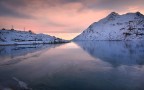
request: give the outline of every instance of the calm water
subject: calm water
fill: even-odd
[[[29,45],[7,46],[0,46],[0,90],[144,90],[144,41],[138,42],[118,42],[110,41],[112,42],[104,41],[98,42],[91,41],[87,42],[75,42],[65,44],[47,45]]]

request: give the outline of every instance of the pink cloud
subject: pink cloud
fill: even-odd
[[[91,1],[85,0],[83,1],[79,0],[73,1],[69,1],[63,0],[63,3],[58,0],[54,0],[53,3],[51,0],[47,0],[44,2],[45,0],[37,0],[31,1],[27,0],[22,3],[20,2],[15,3],[16,5],[19,4],[18,6],[14,6],[14,2],[4,3],[5,2],[0,2],[0,5],[6,5],[2,7],[6,12],[0,13],[0,21],[1,19],[0,26],[1,28],[4,27],[10,28],[12,24],[13,25],[14,25],[16,29],[23,29],[25,26],[27,30],[32,30],[37,33],[80,33],[84,30],[92,23],[98,21],[103,18],[107,16],[108,14],[114,10],[116,10],[121,14],[129,12],[134,12],[139,11],[144,14],[144,10],[142,10],[142,6],[141,3],[138,3],[134,4],[135,1],[132,2],[127,6],[124,5],[124,8],[127,8],[122,10],[117,9],[118,7],[111,9],[110,5],[111,5],[112,0],[107,0],[110,2],[104,2],[109,4],[106,6],[99,6],[102,5],[107,5],[101,2],[105,0],[99,1],[101,0],[89,0]],[[67,35],[64,35],[64,34],[60,36],[63,36],[65,39]],[[123,2],[119,3],[121,4],[125,3]],[[114,3],[117,4],[116,0]],[[8,14],[8,16],[6,15],[4,14]],[[120,5],[116,5],[119,6],[120,8]],[[104,8],[109,7],[106,9]],[[139,1],[143,2],[140,0],[139,0]],[[8,11],[11,10],[11,12]],[[15,17],[12,16],[16,15],[15,16]],[[14,1],[16,0],[11,0]],[[96,5],[98,6],[93,6]]]

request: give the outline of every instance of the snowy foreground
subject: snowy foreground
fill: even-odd
[[[32,32],[28,31],[24,31],[12,30],[0,30],[0,45],[4,45],[15,44],[48,44],[63,43],[68,42],[68,41],[58,38],[57,38],[53,36],[42,34],[36,34]]]
[[[105,18],[100,20],[101,21],[95,22],[91,25],[88,28],[75,38],[73,39],[76,40],[144,40],[144,15],[139,12],[133,13],[129,13],[121,15],[120,15],[117,13],[113,12],[110,14]]]

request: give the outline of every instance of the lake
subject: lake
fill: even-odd
[[[74,42],[63,44],[49,44],[41,45],[43,44],[35,45],[28,45],[6,46],[0,46],[0,90],[144,90],[144,41],[126,41],[128,42],[120,41],[82,41],[78,42]]]

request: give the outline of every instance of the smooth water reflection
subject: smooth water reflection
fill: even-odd
[[[131,41],[124,42],[120,41],[115,42],[113,41],[89,41],[85,42],[76,42],[83,50],[87,52],[92,56],[95,58],[98,58],[111,64],[114,66],[125,65],[143,65],[144,63],[144,42],[142,41],[137,42]]]
[[[0,46],[0,90],[8,89],[11,90],[41,90],[144,90],[144,77],[143,79],[144,73],[144,66],[143,68],[144,60],[144,42],[108,42],[104,41],[100,42],[94,42],[90,41],[88,42],[79,42],[57,45],[45,45],[13,46]]]

